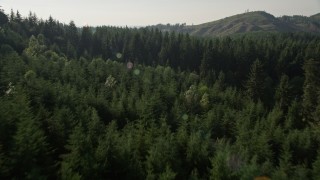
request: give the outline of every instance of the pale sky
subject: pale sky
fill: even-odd
[[[253,11],[261,10],[273,14],[274,16],[291,15],[302,15],[309,16],[320,12],[320,0],[86,0],[88,1],[80,0],[0,0],[0,5],[8,15],[11,9],[18,10],[23,16],[27,16],[30,11],[35,12],[38,17],[46,20],[50,15],[61,22],[68,23],[73,19],[77,26],[89,25],[96,26],[96,25],[135,26],[154,25],[160,23],[164,24],[169,23],[173,24],[177,23],[198,24],[220,19],[229,16],[245,12],[246,10]]]

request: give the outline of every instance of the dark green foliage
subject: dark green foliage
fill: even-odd
[[[315,119],[315,113],[318,103],[318,97],[320,96],[319,91],[320,93],[320,70],[319,72],[320,66],[320,62],[316,60],[312,59],[308,59],[305,63],[303,67],[305,72],[305,79],[303,91],[304,91],[303,98],[304,118],[308,121],[313,122]]]
[[[316,159],[314,163],[313,164],[312,171],[313,179],[319,179],[320,177],[320,168],[319,170],[320,166],[320,158],[319,151]]]
[[[2,11],[4,10],[0,9],[0,27],[1,27],[7,23],[8,23],[8,20],[9,22],[7,15]]]
[[[3,112],[1,112],[1,119],[3,138],[6,139],[1,139],[2,149],[6,156],[3,163],[2,173],[4,172],[5,177],[10,177],[30,179],[38,178],[41,179],[47,178],[53,175],[51,173],[54,163],[50,157],[51,151],[47,142],[44,132],[41,128],[41,124],[38,119],[33,116],[26,98],[23,93],[19,92],[17,87],[9,97],[1,97],[1,103]],[[9,139],[12,142],[8,142]]]
[[[263,66],[260,60],[256,60],[251,66],[249,76],[245,86],[248,94],[251,99],[256,102],[261,99],[264,93],[264,73]]]
[[[109,27],[89,27],[77,28],[73,22],[68,25],[62,24],[50,17],[47,21],[39,20],[31,12],[28,18],[22,18],[19,13],[12,12],[8,22],[0,31],[0,179],[253,179],[257,177],[269,177],[275,179],[318,179],[320,138],[319,133],[320,101],[319,86],[319,51],[313,50],[320,47],[320,37],[304,34],[277,34],[257,36],[245,35],[234,38],[201,39],[186,35],[173,33],[163,33],[158,30],[145,28],[136,29]]]
[[[289,77],[287,75],[283,75],[282,77],[281,75],[280,83],[276,91],[275,97],[276,99],[276,101],[281,109],[286,110],[288,107],[290,103],[291,97],[291,87],[289,83]]]

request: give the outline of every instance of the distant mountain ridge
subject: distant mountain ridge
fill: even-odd
[[[184,25],[186,24],[178,25],[164,25],[160,24],[151,27],[157,28],[163,31],[173,31],[185,33],[189,33],[190,35],[203,36],[222,36],[238,34],[252,32],[301,32],[316,33],[320,33],[320,13],[314,15],[309,17],[303,16],[289,16],[275,17],[267,12],[261,11],[256,11],[252,12],[248,12],[224,18],[219,20],[201,24],[197,25]]]

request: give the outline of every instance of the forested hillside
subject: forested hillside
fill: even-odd
[[[51,17],[46,20],[39,19],[32,13],[27,17],[23,17],[16,11],[7,16],[0,10],[0,179],[246,179],[320,179],[320,36],[301,33],[279,33],[256,35],[247,34],[233,38],[229,37],[210,39],[201,39],[184,34],[170,33],[148,28],[86,27],[78,27],[72,22],[64,25]]]
[[[193,25],[179,24],[174,25],[166,24],[168,25],[159,24],[151,27],[157,28],[163,31],[172,31],[184,33],[188,33],[192,35],[203,37],[214,37],[235,35],[252,32],[269,32],[288,32],[286,33],[303,32],[313,33],[315,34],[320,33],[320,25],[319,14],[314,15],[309,17],[296,15],[292,16],[288,16],[276,17],[266,12],[262,11],[254,11],[235,15],[218,20],[197,25]]]

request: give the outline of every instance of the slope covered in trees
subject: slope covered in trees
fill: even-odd
[[[50,17],[47,21],[40,20],[32,13],[26,18],[21,17],[19,13],[12,13],[7,17],[4,13],[0,12],[4,19],[1,23],[0,35],[0,179],[251,179],[262,176],[278,179],[318,179],[320,175],[320,138],[319,124],[320,110],[320,84],[319,77],[320,37],[306,34],[275,34],[258,37],[249,35],[234,38],[200,39],[186,35],[173,33],[164,33],[146,28],[136,29],[109,27],[85,27],[79,28],[72,22],[68,25],[62,24]]]
[[[183,24],[171,25],[164,25],[160,24],[155,26],[151,26],[159,29],[163,31],[172,31],[186,33],[193,35],[204,37],[215,37],[232,35],[236,35],[245,33],[256,32],[264,32],[268,33],[273,32],[306,32],[315,34],[320,32],[320,27],[319,14],[314,15],[309,17],[296,15],[294,16],[289,16],[275,17],[272,15],[263,11],[255,11],[253,12],[248,12],[232,16],[222,19],[215,21],[210,22],[197,25],[187,25]]]

